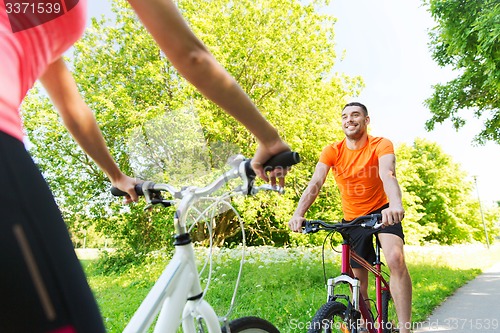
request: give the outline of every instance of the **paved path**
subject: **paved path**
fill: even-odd
[[[500,332],[500,263],[498,263],[473,280],[462,287],[451,296],[439,307],[434,312],[426,322],[415,325],[414,333],[427,332],[472,332],[495,333]]]

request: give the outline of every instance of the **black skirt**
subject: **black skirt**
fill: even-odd
[[[42,333],[63,332],[94,333],[105,332],[102,318],[79,261],[76,256],[67,228],[51,192],[37,167],[20,141],[0,131],[0,314],[0,333]]]

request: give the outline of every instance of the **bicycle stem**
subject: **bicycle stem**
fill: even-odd
[[[174,215],[174,227],[176,235],[182,235],[187,233],[187,228],[186,224],[187,214],[188,210],[192,203],[195,199],[195,194],[192,192],[184,196],[179,205]]]

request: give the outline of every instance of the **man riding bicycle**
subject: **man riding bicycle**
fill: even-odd
[[[341,141],[328,145],[323,149],[311,180],[302,195],[295,212],[289,223],[290,230],[301,232],[305,214],[316,199],[329,171],[333,173],[341,194],[344,221],[350,221],[359,216],[381,212],[383,227],[377,230],[370,230],[362,228],[354,228],[347,232],[351,238],[354,251],[370,262],[374,262],[373,233],[377,237],[382,247],[391,275],[390,289],[394,299],[401,333],[410,332],[411,314],[411,298],[412,292],[411,279],[405,262],[403,249],[404,237],[401,222],[404,216],[401,191],[396,177],[394,148],[392,142],[385,138],[368,135],[367,128],[370,122],[367,108],[361,103],[354,102],[346,105],[342,111],[342,128],[346,137]],[[354,274],[360,280],[362,296],[368,300],[368,271],[351,259]]]

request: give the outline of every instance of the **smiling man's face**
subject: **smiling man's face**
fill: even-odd
[[[366,133],[368,125],[370,121],[369,116],[365,115],[364,111],[361,107],[357,106],[347,106],[342,112],[342,127],[346,137],[352,140],[358,140]]]

